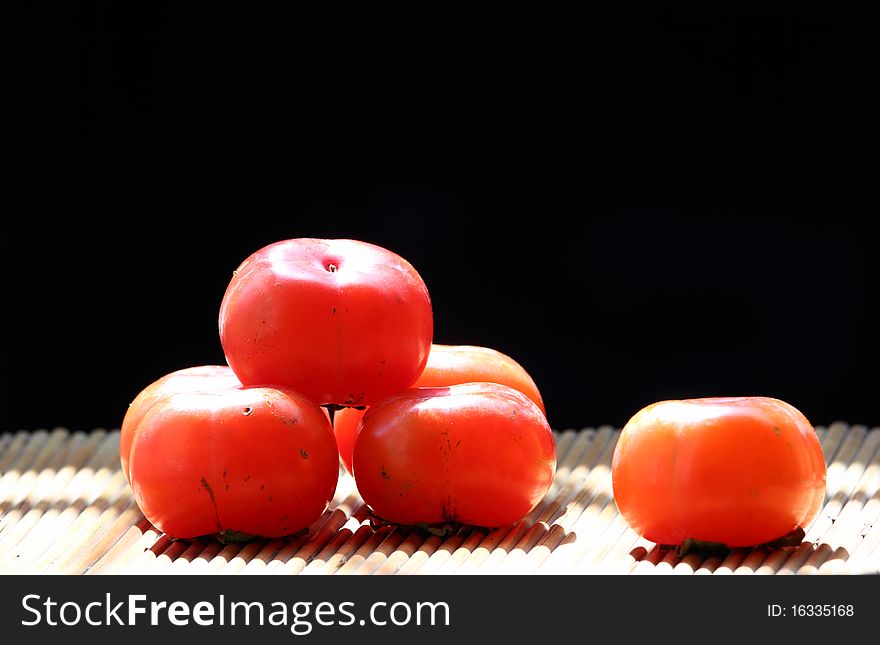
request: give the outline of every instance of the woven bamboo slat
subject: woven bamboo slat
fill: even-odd
[[[343,470],[331,505],[305,536],[224,545],[212,540],[169,540],[141,515],[118,464],[119,431],[68,432],[64,428],[0,434],[0,574],[377,575],[550,574],[792,575],[880,573],[880,429],[837,423],[817,429],[828,464],[827,492],[823,509],[808,528],[802,545],[783,549],[736,549],[723,558],[691,554],[683,558],[634,534],[617,511],[611,487],[611,458],[619,432],[609,427],[557,431],[558,465],[553,485],[543,502],[519,524],[494,530],[465,527],[443,538],[400,527],[373,527],[352,478]]]

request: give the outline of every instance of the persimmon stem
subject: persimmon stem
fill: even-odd
[[[677,554],[680,559],[690,554],[716,555],[723,558],[733,550],[725,543],[703,541],[692,539],[685,539],[677,548]]]

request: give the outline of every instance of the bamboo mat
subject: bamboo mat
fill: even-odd
[[[674,550],[660,548],[632,533],[618,513],[612,497],[610,463],[618,433],[611,427],[556,432],[558,463],[556,478],[544,502],[522,522],[496,531],[465,529],[444,538],[398,528],[372,529],[351,477],[343,472],[332,505],[303,537],[224,545],[213,541],[173,541],[156,531],[139,511],[118,464],[119,431],[69,432],[63,429],[0,434],[0,574],[450,574],[851,574],[880,572],[880,430],[840,423],[818,429],[829,467],[825,504],[800,546],[777,550],[737,549],[724,558],[689,555],[680,559]]]

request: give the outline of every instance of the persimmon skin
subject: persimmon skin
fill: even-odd
[[[295,391],[277,387],[230,387],[221,390],[178,392],[151,406],[141,421],[132,441],[129,463],[131,486],[137,503],[147,520],[170,537],[182,539],[207,535],[281,537],[306,529],[319,519],[334,495],[339,473],[338,455],[329,419],[324,410]]]
[[[552,482],[556,465],[555,439],[544,415],[534,402],[520,392],[505,385],[483,382],[463,384],[442,388],[416,388],[406,390],[370,408],[361,420],[353,450],[353,472],[358,491],[375,515],[392,523],[406,525],[428,525],[456,523],[488,527],[509,525],[525,517],[545,496]]]
[[[764,397],[723,397],[656,402],[639,411],[623,428],[615,448],[612,463],[612,485],[618,509],[635,533],[661,545],[678,545],[687,540],[720,543],[732,548],[760,545],[773,541],[799,528],[806,528],[820,511],[826,488],[826,466],[821,445],[812,425],[800,411],[782,400]]]
[[[127,481],[131,482],[129,464],[131,448],[134,438],[143,419],[152,408],[178,393],[198,391],[203,392],[218,391],[241,386],[229,366],[219,365],[199,365],[178,370],[164,375],[144,388],[129,405],[120,428],[120,459],[121,467]]]
[[[275,242],[256,251],[242,262],[229,282],[222,301],[218,320],[221,344],[229,366],[244,385],[280,385],[298,391],[320,405],[347,406],[367,406],[413,384],[425,366],[432,341],[433,327],[432,305],[426,285],[414,267],[396,252],[359,240],[296,238]]]
[[[544,403],[539,390],[529,373],[511,357],[493,348],[470,345],[447,345],[434,343],[431,347],[426,366],[412,387],[446,387],[471,382],[494,382],[514,388],[527,396],[546,414]],[[343,408],[334,414],[333,423],[342,462],[348,472],[352,472],[351,457],[356,429],[365,412],[361,408]]]
[[[444,387],[471,382],[494,382],[514,388],[527,396],[546,414],[544,402],[534,381],[527,371],[511,357],[493,348],[471,345],[449,345],[433,343],[431,347],[426,366],[413,387]]]

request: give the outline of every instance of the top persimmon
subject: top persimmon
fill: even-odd
[[[430,297],[425,283],[411,264],[394,252],[366,242],[354,240],[297,238],[276,242],[256,251],[237,268],[225,292],[219,315],[220,339],[228,364],[244,385],[281,385],[296,390],[321,405],[368,406],[414,384],[427,362],[433,334],[433,317]]]

